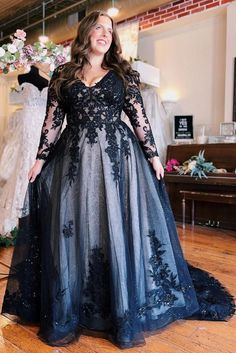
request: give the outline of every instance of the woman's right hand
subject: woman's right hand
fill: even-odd
[[[40,159],[36,160],[33,166],[30,170],[28,174],[28,176],[29,182],[33,183],[38,175],[39,175],[42,169],[43,165],[45,161],[43,160],[38,160]]]

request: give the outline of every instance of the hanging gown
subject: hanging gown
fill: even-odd
[[[39,177],[29,186],[25,204],[25,212],[20,221],[20,230],[15,249],[3,305],[2,312],[16,315],[22,323],[38,322],[40,326],[39,336],[50,345],[64,345],[79,336],[84,329],[101,331],[114,343],[123,349],[144,343],[143,331],[154,331],[178,319],[193,317],[222,321],[234,313],[233,299],[221,285],[207,274],[188,267],[182,253],[163,180],[158,180],[147,158],[158,155],[136,80],[127,75],[128,85],[126,92],[121,80],[114,71],[109,71],[95,86],[88,87],[78,79],[68,88],[63,89],[63,99],[58,100],[53,88],[50,84],[45,122],[43,126],[37,158],[47,160]],[[122,108],[130,119],[137,137],[120,118]],[[67,114],[67,126],[58,138],[65,114]],[[57,77],[63,67],[59,67],[55,72],[51,82]],[[196,294],[195,285],[200,291]]]
[[[4,149],[1,161],[1,170],[0,175],[7,180],[0,193],[0,235],[9,235],[12,230],[18,225],[18,218],[22,213],[23,204],[28,185],[28,173],[34,162],[37,152],[41,129],[45,115],[47,98],[47,94],[48,86],[41,91],[31,83],[25,82],[20,86],[21,90],[19,94],[23,102],[23,106],[21,110],[17,111],[17,125],[15,133],[12,133],[7,144]]]
[[[0,162],[0,184],[4,184],[12,174],[14,172],[17,161],[21,140],[22,122],[21,109],[18,109],[10,115],[7,126],[4,132],[2,140],[3,140],[1,147]]]

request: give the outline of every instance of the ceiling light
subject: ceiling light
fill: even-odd
[[[114,17],[118,15],[119,11],[119,10],[116,6],[115,8],[114,1],[115,0],[112,0],[112,7],[111,7],[107,10],[107,14],[111,17]]]
[[[40,42],[44,44],[48,42],[49,40],[48,36],[45,35],[45,12],[46,4],[43,0],[42,7],[42,13],[43,17],[42,26],[42,36],[41,34],[38,38]]]
[[[49,40],[48,36],[44,35],[40,35],[38,38],[39,42],[44,44],[48,42]]]

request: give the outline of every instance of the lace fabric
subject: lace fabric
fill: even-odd
[[[196,292],[198,279],[193,281],[181,249],[163,179],[158,181],[148,159],[157,154],[150,126],[144,111],[137,82],[130,78],[126,92],[122,82],[112,70],[94,86],[88,87],[79,80],[67,88],[63,88],[63,101],[58,101],[50,85],[47,109],[38,156],[46,160],[41,173],[34,183],[29,185],[24,207],[24,216],[20,219],[19,232],[12,262],[10,274],[4,299],[2,312],[17,315],[22,322],[39,322],[39,336],[50,345],[63,345],[78,337],[83,329],[102,332],[114,343],[121,348],[127,348],[144,343],[144,331],[155,331],[178,319],[191,317],[196,314],[203,318],[209,318],[216,308],[217,314],[212,315],[213,319],[223,320],[234,313],[233,297],[216,282],[213,286],[209,276],[203,277],[200,296]],[[217,295],[217,306],[212,307],[212,295],[201,305],[209,290],[208,285],[222,295]],[[128,114],[137,137],[121,119],[122,108]],[[60,135],[62,123],[66,114],[67,126]],[[207,311],[209,315],[204,316],[201,310]],[[227,306],[223,302],[227,298]]]
[[[124,97],[124,89],[122,92],[118,92],[121,99],[120,104],[115,105],[117,112],[114,112],[115,123],[117,119],[117,114],[123,109],[129,118],[142,148],[147,158],[151,158],[158,155],[152,132],[151,127],[145,112],[142,97],[139,88],[139,82],[134,80],[129,76],[127,76],[128,84],[126,95]],[[66,110],[62,102],[59,101],[52,85],[55,79],[59,77],[60,71],[64,67],[59,67],[53,74],[49,88],[46,118],[43,125],[38,153],[37,156],[38,159],[46,159],[49,153],[52,149],[59,136],[66,112]],[[85,98],[86,100],[87,92],[90,88],[94,91],[100,92],[100,88],[97,87],[104,81],[102,79],[95,85],[91,87],[87,87],[81,80],[80,83],[85,89],[81,91],[81,95],[85,94]],[[102,114],[106,115],[106,108],[104,105],[104,113],[101,109],[95,110],[92,114],[94,119],[98,120]],[[115,74],[111,71],[104,77],[104,80],[111,72],[114,76],[113,79],[110,79],[111,85],[114,81]],[[104,93],[111,87],[103,87]],[[89,109],[89,105],[88,107],[83,107],[85,111]],[[72,120],[73,116],[68,118],[68,120]],[[76,126],[76,121],[73,122]]]
[[[142,96],[140,92],[139,86],[140,82],[132,78],[128,77],[129,82],[126,96],[125,97],[123,109],[126,114],[130,120],[132,126],[143,150],[145,154],[148,159],[158,155],[151,127],[145,111]]]
[[[48,90],[48,95],[46,109],[46,116],[43,124],[38,152],[37,155],[37,159],[46,159],[48,155],[54,144],[59,136],[60,131],[65,117],[65,112],[61,102],[60,103],[57,97],[55,90],[52,86],[55,79],[59,77],[60,67],[55,70],[50,82]]]
[[[172,143],[171,130],[171,123],[168,118],[167,114],[165,112],[155,87],[150,86],[146,86],[141,89],[141,93],[145,110],[145,112],[148,117],[149,122],[151,126],[153,135],[156,145],[158,145],[158,152],[161,162],[165,165],[166,159],[167,146]],[[122,116],[122,120],[133,130],[128,117],[123,113]]]
[[[14,171],[17,162],[18,152],[20,147],[21,139],[21,132],[22,134],[21,127],[22,129],[21,120],[21,110],[17,110],[17,111],[11,114],[9,118],[8,125],[4,132],[0,158],[0,180],[2,184],[8,180]]]
[[[21,96],[23,104],[22,109],[17,111],[14,116],[17,118],[17,123],[14,128],[14,133],[12,133],[5,146],[1,158],[1,175],[6,181],[0,193],[0,234],[7,235],[18,225],[18,218],[21,214],[28,185],[28,173],[34,162],[38,147],[38,143],[41,129],[45,115],[47,92],[47,87],[40,91],[33,85],[29,83],[23,83],[20,87],[21,89],[19,93]],[[12,123],[8,126],[12,129]],[[9,153],[12,158],[9,158]]]

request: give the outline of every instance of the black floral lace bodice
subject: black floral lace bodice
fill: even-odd
[[[150,125],[144,109],[142,98],[139,89],[139,83],[130,76],[127,76],[128,86],[126,90],[121,80],[114,71],[110,70],[99,82],[89,88],[79,79],[68,88],[62,89],[63,97],[63,101],[58,99],[52,84],[55,79],[59,76],[63,66],[59,66],[54,72],[49,87],[46,115],[43,125],[37,159],[47,159],[48,154],[53,148],[59,136],[65,115],[66,115],[68,127],[77,130],[78,128],[87,129],[87,137],[90,144],[95,143],[97,138],[97,131],[105,129],[107,134],[114,129],[117,124],[121,123],[121,112],[124,111],[129,118],[134,129],[135,134],[145,154],[148,159],[158,155]]]

